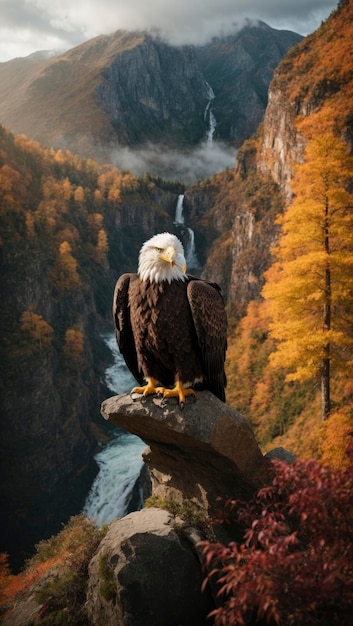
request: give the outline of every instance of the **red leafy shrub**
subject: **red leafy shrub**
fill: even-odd
[[[353,466],[343,471],[321,466],[316,462],[311,460],[290,465],[274,461],[275,477],[271,485],[260,490],[250,502],[228,501],[225,507],[225,516],[242,529],[242,541],[227,544],[204,542],[205,567],[208,573],[204,585],[211,583],[217,589],[218,607],[212,613],[216,626],[255,624],[265,624],[285,626],[347,626],[353,624]]]

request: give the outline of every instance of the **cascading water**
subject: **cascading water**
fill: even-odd
[[[180,194],[178,197],[174,222],[175,225],[180,228],[181,234],[181,238],[184,246],[187,269],[189,271],[190,269],[197,270],[201,267],[197,257],[195,242],[194,231],[190,228],[185,226],[185,221],[183,213],[183,207],[184,195]]]
[[[126,514],[128,502],[135,483],[140,473],[143,462],[141,455],[147,446],[138,438],[116,427],[114,436],[107,444],[103,444],[101,450],[96,454],[95,459],[99,467],[99,471],[92,485],[84,506],[84,511],[88,518],[96,520],[97,525],[101,525]],[[102,336],[114,358],[114,364],[105,371],[105,382],[114,395],[129,392],[136,382],[128,370],[117,346],[114,333]]]
[[[209,99],[204,113],[204,120],[207,127],[206,135],[207,145],[212,148],[213,142],[213,137],[216,127],[216,119],[212,111],[212,105],[215,95],[211,86],[207,82],[208,96]]]
[[[184,225],[183,206],[184,195],[180,194],[178,197],[174,222],[176,226],[177,225]]]

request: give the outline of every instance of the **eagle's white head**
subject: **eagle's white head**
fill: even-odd
[[[155,235],[149,240],[144,243],[140,251],[139,258],[138,273],[140,278],[145,281],[156,282],[168,281],[169,283],[174,280],[185,280],[186,274],[186,264],[183,246],[179,239],[173,234],[165,232],[160,234]]]

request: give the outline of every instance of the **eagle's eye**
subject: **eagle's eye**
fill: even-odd
[[[159,253],[162,253],[163,251],[163,249],[161,248],[156,247],[156,251]]]

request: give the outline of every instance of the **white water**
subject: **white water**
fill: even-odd
[[[84,512],[90,519],[94,519],[97,525],[101,525],[126,514],[127,502],[142,466],[142,452],[146,449],[146,445],[139,438],[116,427],[116,432],[112,440],[102,445],[102,449],[96,454],[95,459],[99,467],[99,471],[94,481],[85,503]],[[116,342],[115,335],[111,333],[102,337],[112,352],[115,362],[105,371],[105,382],[114,395],[129,392],[136,382],[126,366],[124,360],[119,351]]]
[[[195,269],[199,269],[200,266],[197,255],[196,250],[194,235],[194,231],[188,227],[187,229],[189,238],[189,242],[187,247],[186,256],[186,264],[188,268]]]
[[[184,195],[181,193],[178,197],[174,222],[177,225],[183,225],[184,223],[183,210],[183,205]]]
[[[199,261],[197,257],[195,242],[194,232],[191,228],[187,227],[183,228],[182,232],[184,240],[185,260],[186,260],[187,270],[192,269],[199,269],[200,267]],[[183,207],[184,195],[180,194],[178,197],[174,221],[174,224],[177,226],[184,227],[185,221],[183,213]]]
[[[216,119],[212,111],[212,105],[215,95],[211,86],[207,82],[208,94],[209,99],[204,113],[204,119],[207,124],[208,121],[208,128],[206,134],[207,142],[207,146],[212,147],[213,143],[213,136],[216,128],[217,122],[216,124]]]

